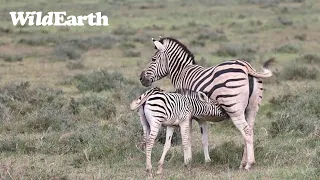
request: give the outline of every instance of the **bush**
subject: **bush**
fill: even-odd
[[[209,153],[211,158],[211,163],[215,165],[228,165],[229,168],[234,168],[239,167],[239,165],[241,161],[243,149],[243,147],[236,144],[232,141],[228,142],[226,142],[219,146],[214,149]]]
[[[133,84],[133,82],[128,80],[124,78],[122,74],[117,72],[113,72],[111,73],[105,70],[101,70],[99,71],[95,71],[91,73],[84,75],[77,75],[73,78],[77,85],[77,88],[81,91],[87,91],[100,92],[104,90],[120,89],[124,87],[127,84]]]
[[[319,64],[320,66],[320,56],[316,54],[306,54],[302,56],[302,57],[297,60],[299,60],[304,63],[311,64]]]
[[[196,39],[200,41],[200,40],[204,40],[219,41],[226,41],[228,40],[226,35],[225,35],[224,31],[220,30],[216,30],[214,31],[210,29],[212,28],[200,28],[198,31],[199,34]]]
[[[289,133],[297,133],[306,136],[315,131],[320,125],[319,121],[320,115],[319,102],[320,104],[320,93],[319,88],[311,88],[302,93],[290,95],[281,96],[271,101],[274,110],[271,114],[271,118],[275,120],[269,128],[270,136],[274,137],[280,134]]]
[[[319,76],[319,70],[314,67],[308,67],[307,65],[300,63],[299,64],[296,60],[295,62],[290,64],[286,64],[283,68],[280,73],[280,78],[284,80],[314,80],[318,78]]]
[[[66,67],[71,70],[78,69],[83,69],[84,67],[83,63],[81,62],[83,61],[71,61],[67,63]]]
[[[11,112],[10,113],[10,108],[6,107],[0,100],[0,121],[1,123],[8,122],[12,119]]]
[[[58,131],[64,131],[68,129],[73,126],[73,123],[71,114],[68,110],[64,109],[57,108],[53,106],[50,104],[44,106],[32,111],[26,115],[24,119],[25,123],[26,132],[42,132],[46,131],[50,128],[51,130]]]
[[[141,53],[137,51],[129,50],[124,50],[124,56],[127,57],[140,57],[141,55]]]
[[[279,23],[285,26],[288,26],[293,25],[293,21],[287,18],[283,17],[278,17],[278,19],[277,19]]]
[[[297,44],[288,44],[284,45],[273,50],[276,52],[281,53],[298,53],[300,51],[301,47]]]
[[[7,62],[15,62],[22,61],[23,59],[23,57],[21,55],[17,54],[0,54],[0,59],[2,59]]]
[[[301,41],[305,41],[307,38],[307,36],[304,32],[303,34],[299,34],[294,36],[295,39],[297,39]]]
[[[76,99],[74,103],[78,105],[78,109],[77,111],[74,107],[73,113],[76,114],[80,111],[84,118],[85,116],[89,118],[96,117],[104,119],[108,119],[116,115],[117,110],[116,112],[115,102],[111,99],[101,95],[99,95],[95,93],[89,93],[91,94],[84,95],[84,96],[77,99]]]
[[[77,48],[73,46],[71,46],[67,44],[63,44],[56,46],[53,52],[53,53],[58,59],[63,60],[69,59],[71,60],[75,60],[80,58],[82,54],[82,50]]]
[[[125,26],[121,25],[117,27],[113,32],[113,34],[117,35],[121,35],[128,36],[136,34],[136,30],[129,26]]]
[[[18,40],[18,43],[25,44],[32,46],[50,45],[54,45],[59,43],[59,42],[63,41],[64,38],[60,37],[62,36],[51,35],[43,34],[39,34],[41,35],[31,36],[24,37]]]
[[[219,49],[216,52],[217,55],[220,56],[230,56],[235,57],[244,54],[253,54],[257,52],[258,48],[257,46],[253,45],[244,44],[236,43],[227,43],[220,45]]]
[[[193,40],[189,43],[193,46],[198,46],[203,47],[207,44],[202,40]]]
[[[2,114],[8,124],[13,123],[20,121],[23,121],[17,125],[19,126],[13,125],[6,128],[8,131],[16,129],[18,131],[23,132],[46,131],[49,127],[54,130],[64,130],[69,128],[72,126],[73,120],[72,116],[70,116],[70,112],[66,109],[68,101],[63,95],[62,91],[40,86],[31,87],[31,84],[28,82],[22,82],[18,83],[10,84],[0,89],[0,103],[1,105],[0,110],[5,113]]]

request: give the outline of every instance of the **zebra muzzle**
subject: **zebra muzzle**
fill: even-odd
[[[140,81],[143,86],[147,87],[151,86],[152,82],[149,80],[150,79],[145,76],[145,71],[142,71],[140,75]]]

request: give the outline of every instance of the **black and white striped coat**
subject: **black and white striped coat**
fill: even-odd
[[[178,93],[172,92],[165,92],[158,88],[151,88],[131,103],[131,110],[139,109],[140,120],[144,130],[144,136],[146,139],[146,168],[150,176],[152,167],[151,162],[151,153],[154,141],[157,136],[159,130],[162,125],[168,126],[165,147],[162,156],[159,162],[158,173],[162,173],[162,167],[165,156],[171,145],[172,134],[174,129],[173,126],[179,125],[181,130],[182,141],[184,153],[184,163],[188,164],[192,157],[191,152],[191,139],[190,135],[191,125],[191,120],[192,116],[225,116],[223,109],[214,101],[207,97],[205,93],[188,91],[183,90]]]
[[[230,117],[234,124],[239,130],[243,136],[245,141],[245,146],[240,168],[250,169],[252,165],[255,161],[254,157],[253,140],[253,131],[254,121],[260,105],[262,97],[263,89],[261,78],[267,78],[272,76],[272,72],[267,67],[273,59],[267,61],[264,65],[263,72],[257,72],[248,62],[241,60],[232,60],[224,62],[216,66],[208,67],[203,67],[196,64],[192,53],[181,43],[175,39],[171,38],[161,38],[159,41],[153,40],[157,50],[150,63],[141,73],[140,78],[142,85],[146,86],[150,86],[153,82],[168,76],[176,89],[189,89],[193,91],[201,91],[207,93],[210,98],[216,100],[223,108]],[[203,142],[205,157],[206,161],[210,159],[208,153],[207,124],[203,121],[198,121],[203,133]]]

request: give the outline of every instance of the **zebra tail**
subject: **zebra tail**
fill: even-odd
[[[131,110],[135,110],[137,109],[145,103],[150,95],[153,95],[151,94],[148,95],[144,97],[140,100],[140,98],[142,95],[139,97],[135,99],[131,102],[130,107]]]
[[[275,58],[271,58],[265,62],[264,63],[262,68],[263,70],[263,72],[258,72],[248,63],[244,63],[248,70],[248,74],[252,75],[253,76],[259,78],[268,78],[272,76],[273,74],[271,70],[270,71],[269,67],[275,60]]]
[[[135,110],[139,108],[140,106],[144,104],[144,102],[148,99],[146,98],[141,99],[143,100],[135,99],[131,102],[130,107],[131,110]]]

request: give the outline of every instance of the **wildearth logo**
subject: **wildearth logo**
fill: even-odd
[[[39,26],[84,26],[86,22],[89,26],[107,26],[109,25],[108,21],[108,17],[105,15],[101,15],[101,12],[91,13],[87,15],[83,16],[76,16],[72,15],[68,16],[66,12],[48,12],[46,15],[42,16],[42,12],[37,12],[35,11],[31,12],[10,12],[11,17],[13,25],[16,26],[19,22],[21,26],[24,26],[28,20],[27,26],[34,26],[32,25]]]

